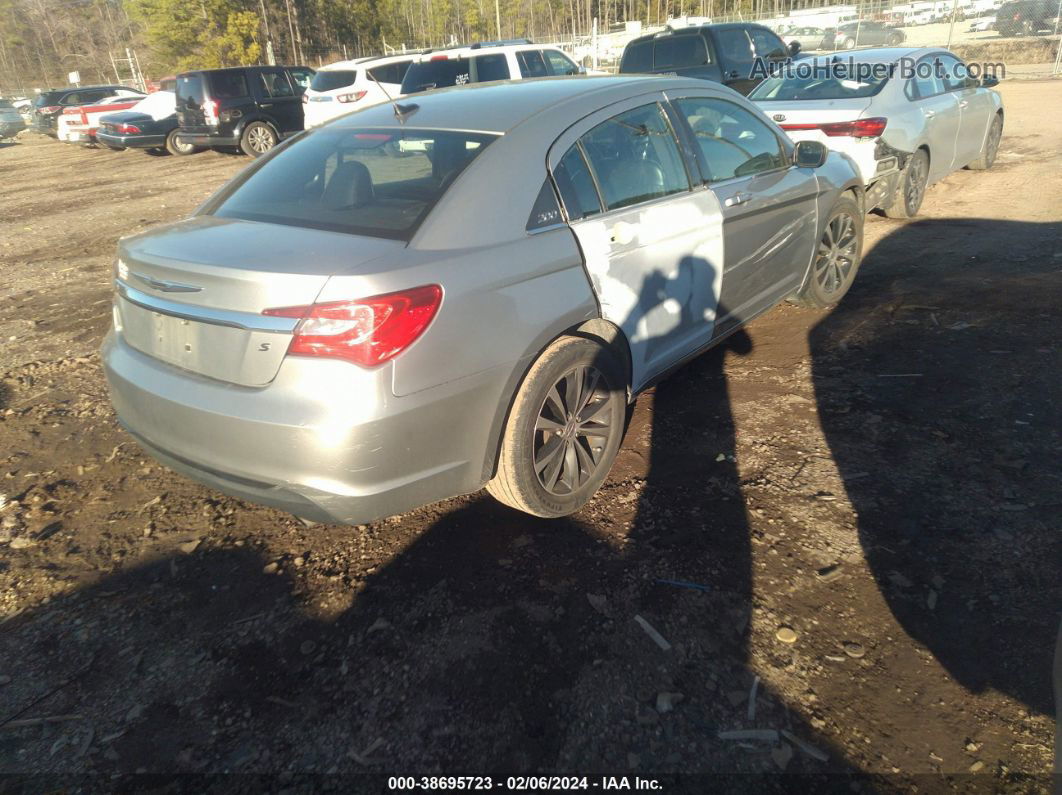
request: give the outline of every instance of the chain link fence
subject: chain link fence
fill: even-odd
[[[639,36],[695,24],[743,21],[762,24],[778,33],[786,44],[796,41],[804,54],[821,54],[881,46],[946,47],[968,62],[1004,64],[1001,76],[1028,77],[1062,74],[1062,44],[1060,40],[1062,0],[947,0],[901,3],[876,0],[870,3],[799,8],[782,15],[773,14],[675,18],[656,26],[634,21],[613,26],[609,30],[544,42],[561,47],[586,67],[616,72],[626,43]]]

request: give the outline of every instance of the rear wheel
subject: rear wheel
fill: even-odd
[[[606,478],[620,446],[626,418],[626,379],[614,355],[605,345],[583,337],[563,337],[552,343],[533,365],[518,392],[503,434],[497,474],[487,485],[488,492],[502,503],[537,516],[553,518],[571,514],[587,503]]]
[[[890,35],[888,43],[892,46],[900,45],[904,40],[904,36],[898,33],[894,33]]]
[[[994,119],[987,135],[984,146],[979,157],[968,165],[968,168],[972,170],[989,170],[993,165],[997,155],[1002,133],[1003,124],[1003,120],[1001,116],[997,114]]]
[[[854,38],[849,37],[844,40],[843,45],[843,49],[851,49],[855,47],[856,42]]]
[[[914,153],[901,173],[896,193],[890,206],[883,209],[887,217],[905,219],[916,216],[923,200],[928,180],[929,157],[925,150],[920,149]]]
[[[278,136],[269,124],[262,122],[252,122],[244,130],[240,140],[240,148],[247,155],[254,157],[261,156],[273,148],[278,143]]]
[[[166,151],[173,155],[189,155],[199,151],[198,147],[183,142],[178,135],[179,129],[174,129],[166,136],[165,147]]]
[[[832,210],[817,246],[815,257],[808,282],[792,302],[811,308],[826,308],[839,302],[850,289],[860,265],[863,237],[863,214],[857,201],[847,194],[839,199]]]

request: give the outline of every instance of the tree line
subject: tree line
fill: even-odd
[[[68,72],[78,71],[83,83],[112,81],[117,78],[111,56],[125,57],[127,47],[135,53],[142,73],[151,80],[189,68],[205,68],[267,62],[270,48],[276,63],[316,65],[348,57],[381,53],[387,48],[417,48],[500,38],[528,37],[543,41],[589,35],[593,19],[601,32],[631,19],[657,25],[672,16],[697,15],[713,16],[781,12],[788,0],[0,0],[0,89],[10,91],[66,85]],[[121,78],[129,73],[119,64]]]

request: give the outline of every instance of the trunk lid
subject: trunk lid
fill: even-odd
[[[873,101],[871,97],[830,100],[788,101],[757,102],[763,111],[783,129],[792,141],[813,140],[820,141],[832,149],[831,142],[837,141],[821,130],[811,129],[788,129],[794,126],[827,124],[831,123],[853,121],[863,117]]]
[[[382,258],[393,259],[405,248],[402,242],[318,230],[204,216],[199,217],[120,241],[115,323],[124,340],[142,353],[204,376],[246,386],[262,386],[272,381],[284,359],[297,319],[262,316],[263,309],[312,304],[332,273],[357,271]]]

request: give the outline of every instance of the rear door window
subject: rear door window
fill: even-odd
[[[651,72],[653,68],[653,41],[642,41],[628,46],[623,54],[620,71],[627,73],[642,73]]]
[[[401,83],[410,62],[407,61],[378,66],[370,69],[368,71],[372,78],[381,83],[396,84]]]
[[[402,81],[401,90],[404,95],[428,90],[466,84],[471,82],[471,61],[467,58],[441,58],[412,63]]]
[[[570,221],[575,221],[598,214],[602,211],[599,195],[592,175],[586,162],[580,144],[575,144],[564,156],[553,173]]]
[[[660,106],[655,103],[621,113],[593,128],[580,139],[608,209],[614,210],[687,190],[690,186],[685,166],[672,129]]]
[[[315,74],[314,70],[304,67],[294,67],[287,70],[294,85],[297,91],[303,91],[309,87]]]
[[[241,70],[233,71],[214,72],[209,75],[210,89],[210,96],[216,99],[226,99],[246,97],[250,94],[245,72]]]
[[[687,68],[705,65],[709,62],[707,50],[703,38],[699,35],[677,35],[658,39],[655,43],[653,68],[657,71],[661,70]]]
[[[522,77],[529,78],[549,76],[541,50],[527,50],[525,51],[518,51],[516,54]]]
[[[216,216],[312,228],[394,239],[409,240],[423,219],[467,165],[496,138],[491,134],[447,131],[390,129],[349,129],[323,127],[295,146],[283,149],[235,185],[212,212]]]
[[[498,80],[508,80],[510,76],[506,55],[494,53],[496,54],[481,55],[473,58],[476,71],[476,82],[484,82]]]

